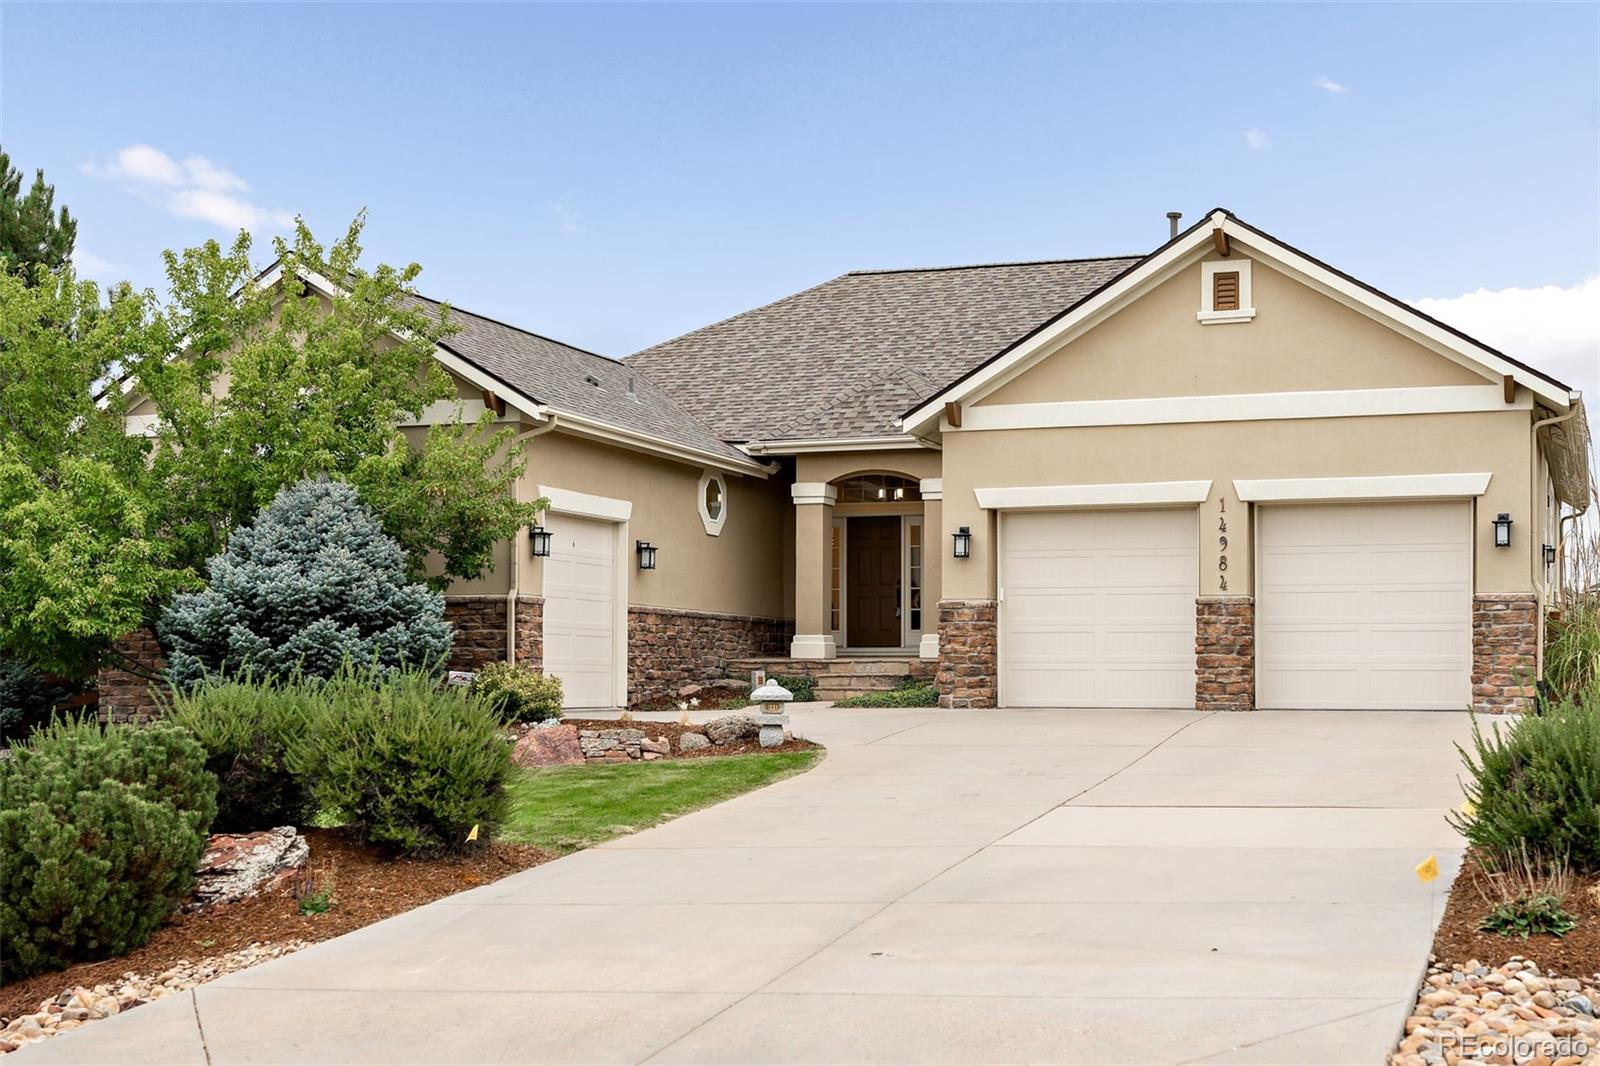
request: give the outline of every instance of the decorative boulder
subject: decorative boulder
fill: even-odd
[[[760,724],[754,716],[740,713],[727,715],[710,720],[704,726],[706,734],[712,743],[718,745],[728,745],[756,739],[760,731]]]
[[[553,725],[542,725],[527,732],[515,745],[512,756],[514,764],[524,767],[539,767],[580,764],[585,761],[576,726],[558,723]]]
[[[294,827],[286,826],[249,834],[215,834],[210,837],[198,868],[198,875],[191,908],[196,909],[220,903],[228,903],[250,898],[283,884],[305,865],[309,857],[309,845]]]
[[[702,733],[685,733],[679,737],[679,751],[689,751],[705,749],[711,747],[711,742]]]

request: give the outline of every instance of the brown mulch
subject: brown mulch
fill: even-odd
[[[681,725],[676,722],[645,720],[622,721],[614,719],[599,720],[566,718],[562,723],[572,725],[580,730],[628,728],[640,729],[649,739],[667,738],[671,745],[671,754],[662,758],[701,758],[754,753],[775,753],[816,750],[819,746],[807,740],[791,737],[779,746],[764,748],[754,739],[735,744],[719,745],[684,752],[679,749],[679,738],[686,733],[704,733],[704,725]]]
[[[1564,906],[1578,921],[1578,926],[1563,937],[1536,935],[1525,940],[1516,936],[1507,937],[1480,931],[1478,925],[1495,905],[1485,900],[1486,882],[1470,851],[1451,891],[1446,911],[1434,940],[1433,953],[1436,959],[1457,964],[1475,959],[1493,968],[1515,955],[1537,962],[1544,972],[1566,977],[1591,978],[1600,974],[1600,875],[1574,875],[1573,889]]]
[[[146,945],[116,959],[78,965],[0,985],[0,1024],[22,1013],[36,1011],[41,1001],[77,984],[87,986],[118,980],[124,972],[159,974],[183,960],[190,961],[243,949],[251,944],[295,940],[318,941],[332,938],[451,894],[482,885],[558,857],[556,852],[496,841],[463,855],[425,859],[397,857],[362,843],[343,830],[305,830],[310,849],[309,867],[320,883],[331,878],[335,906],[324,914],[301,915],[288,886],[277,892],[195,913],[177,915],[157,931]]]
[[[702,689],[694,698],[700,702],[693,708],[698,711],[748,709],[750,705],[747,692],[709,686]],[[632,712],[672,712],[680,710],[679,703],[684,701],[674,697],[660,696],[632,703],[628,709]]]

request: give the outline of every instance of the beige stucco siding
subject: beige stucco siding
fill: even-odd
[[[1205,325],[1196,320],[1201,298],[1201,267],[1198,260],[1065,347],[979,401],[988,404],[1299,391],[1486,384],[1488,379],[1429,350],[1390,329],[1258,261],[1252,264],[1254,321]]]
[[[891,473],[918,480],[939,477],[940,465],[939,452],[929,449],[908,449],[902,450],[842,452],[831,452],[801,455],[796,458],[795,481],[800,482],[830,482],[856,474],[871,473]]]
[[[531,500],[542,485],[632,502],[629,526],[629,603],[638,605],[777,618],[787,617],[783,557],[786,524],[793,526],[787,484],[780,480],[723,474],[727,490],[727,518],[718,536],[707,534],[697,506],[703,469],[572,436],[558,430],[533,438],[520,495]],[[638,570],[631,543],[642,538],[658,547],[657,570]],[[539,561],[526,557],[521,564],[523,592],[538,594],[543,584]]]
[[[1512,592],[1532,590],[1531,560],[1538,536],[1518,534],[1511,549],[1494,549],[1489,519],[1502,510],[1520,519],[1529,511],[1531,466],[1528,412],[1511,409],[1503,412],[1137,426],[950,432],[943,437],[944,496],[941,549],[957,526],[971,526],[975,534],[971,560],[945,562],[942,594],[949,599],[994,596],[992,515],[978,508],[973,490],[986,487],[1212,480],[1211,497],[1201,508],[1200,593],[1219,594],[1215,532],[1224,496],[1229,516],[1228,593],[1251,594],[1253,546],[1250,525],[1234,490],[1233,480],[1489,472],[1493,476],[1474,517],[1475,581],[1477,591]],[[1525,523],[1526,534],[1535,534],[1536,522]]]

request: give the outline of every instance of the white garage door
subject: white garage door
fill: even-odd
[[[615,705],[615,671],[620,649],[616,628],[617,583],[616,528],[615,524],[553,514],[546,524],[552,535],[551,554],[544,561],[544,670],[562,679],[565,706],[575,708],[608,708]]]
[[[1471,615],[1471,507],[1465,501],[1262,507],[1259,517],[1257,652],[1258,662],[1258,705],[1264,708],[1379,709],[1462,709],[1470,703]]]
[[[1193,707],[1195,687],[1195,601],[1197,582],[1197,515],[1188,510],[1009,513],[1002,516],[1001,701],[1010,706]]]

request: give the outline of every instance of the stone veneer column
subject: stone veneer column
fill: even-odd
[[[1198,710],[1251,711],[1255,706],[1255,616],[1253,598],[1249,596],[1201,596],[1196,599],[1196,668],[1195,703]]]
[[[446,597],[445,616],[454,629],[454,640],[446,668],[453,670],[477,670],[490,663],[506,660],[506,596],[497,594]],[[542,665],[542,597],[518,596],[515,612],[517,662],[535,666]]]
[[[151,690],[151,682],[146,676],[115,668],[103,667],[97,673],[98,717],[104,723],[146,722],[155,716],[156,705]],[[118,639],[113,646],[115,651],[149,674],[160,674],[165,665],[157,638],[150,629],[144,628]]]
[[[994,599],[952,599],[939,602],[939,663],[936,677],[940,706],[947,708],[993,708],[997,702],[997,605]]]
[[[1530,707],[1536,677],[1539,633],[1538,600],[1534,593],[1480,593],[1473,596],[1472,707],[1479,713],[1523,712]]]
[[[790,487],[796,515],[795,565],[795,634],[791,643],[790,656],[797,659],[833,659],[837,651],[830,624],[832,519],[837,490],[830,484],[818,482],[798,482]]]

